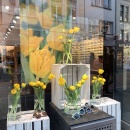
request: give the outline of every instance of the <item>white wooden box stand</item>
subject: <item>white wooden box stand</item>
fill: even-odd
[[[102,99],[102,103],[99,105],[92,104],[97,107],[103,111],[109,114],[110,115],[114,116],[116,119],[116,130],[121,130],[121,113],[120,102],[117,101],[109,98],[103,97],[104,98],[100,98]],[[104,102],[105,100],[106,99],[106,102]]]
[[[19,120],[13,121],[8,121],[7,119],[7,130],[50,130],[50,120],[48,116],[44,117],[42,117],[39,119],[33,118],[33,111],[24,111],[26,112],[22,112],[21,118]]]
[[[75,85],[75,83],[79,81],[82,77],[83,74],[87,74],[89,78],[82,87],[81,89],[80,100],[85,99],[89,100],[90,98],[90,65],[88,64],[54,64],[52,67],[52,72],[55,76],[55,77],[52,81],[52,88],[51,92],[52,99],[51,99],[54,104],[60,109],[63,109],[64,105],[64,102],[66,97],[64,91],[64,90],[60,85],[59,87],[58,80],[59,78],[61,74],[62,74],[64,78],[65,78],[68,85]]]

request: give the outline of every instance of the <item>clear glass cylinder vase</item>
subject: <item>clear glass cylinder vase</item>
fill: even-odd
[[[9,120],[13,121],[21,118],[21,98],[20,93],[16,93],[18,94],[9,94],[8,97],[8,118],[7,116],[8,120]]]
[[[69,101],[67,98],[64,105],[64,112],[69,115],[71,115],[75,113],[79,112],[79,111],[81,108],[81,103],[80,99],[76,100]]]
[[[34,103],[34,108],[35,112],[44,111],[45,111],[45,105],[44,101],[45,103],[44,98],[44,90],[42,89],[36,89],[38,88],[34,89],[35,94]]]
[[[93,89],[92,98],[91,102],[98,105],[101,104],[101,86],[99,85],[93,85]]]

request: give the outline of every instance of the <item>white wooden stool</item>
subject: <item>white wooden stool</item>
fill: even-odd
[[[8,121],[7,119],[7,130],[33,130],[34,127],[34,130],[50,130],[50,120],[48,116],[39,118],[40,119],[33,118],[33,114],[32,111],[24,111],[26,112],[22,112],[21,118],[19,120],[13,121]]]
[[[103,102],[99,105],[92,104],[97,107],[103,111],[109,114],[110,115],[114,116],[116,119],[116,130],[121,130],[121,115],[120,102],[117,101],[109,98],[104,97],[100,99],[103,99],[101,101]]]

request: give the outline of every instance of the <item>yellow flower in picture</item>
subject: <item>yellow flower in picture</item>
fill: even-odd
[[[50,32],[47,37],[46,39],[49,47],[55,50],[60,51],[64,51],[64,48],[62,43],[61,42],[62,37],[64,36],[64,37],[67,35],[63,33],[63,29],[65,30],[66,34],[67,32],[68,31],[64,29],[64,27],[65,28],[63,24],[60,24],[56,26],[51,28],[50,31]],[[58,38],[60,35],[60,41]]]
[[[71,86],[68,88],[72,91],[76,90],[75,89],[75,86]]]
[[[22,53],[24,56],[28,56],[31,52],[35,51],[40,45],[41,41],[42,43],[43,37],[41,37],[33,36],[33,30],[31,29],[24,30],[22,29],[19,31],[21,31],[20,38],[20,45],[21,49],[20,47]]]
[[[103,74],[104,72],[104,70],[100,69],[98,71],[99,74]]]
[[[52,66],[55,62],[55,56],[49,51],[47,47],[45,47],[41,50],[36,50],[35,52],[31,52],[30,55],[29,63],[30,69],[37,77],[41,78],[45,78],[51,71]]]
[[[51,10],[51,8],[49,7],[44,10],[42,11],[44,12],[39,12],[39,11],[36,13],[39,20],[41,26],[45,29],[50,29],[52,26],[54,21],[53,18]]]
[[[11,91],[11,95],[12,93],[13,95],[17,93],[17,90],[16,89],[12,89]]]
[[[78,27],[74,27],[74,29],[73,29],[75,33],[79,32],[80,30],[80,28]]]
[[[14,84],[14,88],[16,88],[20,87],[20,84],[16,83]]]

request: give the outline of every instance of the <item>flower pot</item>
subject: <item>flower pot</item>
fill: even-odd
[[[8,120],[12,120],[13,121],[18,119],[21,118],[21,100],[20,93],[18,93],[14,95],[10,94],[8,96]]]
[[[79,111],[81,108],[81,102],[79,98],[78,100],[74,100],[72,101],[66,100],[65,104],[64,105],[64,112],[69,115],[71,115],[75,113],[79,112]]]
[[[44,98],[44,90],[39,89],[35,88],[34,90],[35,94],[34,105],[34,109],[36,112],[39,111],[45,111],[45,107]]]

